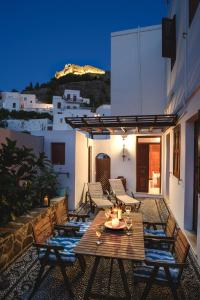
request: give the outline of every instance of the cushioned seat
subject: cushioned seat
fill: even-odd
[[[156,229],[144,229],[144,234],[147,235],[158,236],[162,237],[166,237],[166,234],[164,230],[163,229],[157,230],[159,229],[154,230]]]
[[[78,236],[82,236],[87,230],[91,224],[93,222],[89,221],[85,222],[81,221],[70,221],[68,222],[64,225],[77,226],[80,228],[79,231],[76,232],[77,237]]]
[[[78,237],[73,238],[69,237],[65,237],[58,236],[54,237],[51,237],[46,243],[46,244],[62,246],[65,248],[63,250],[59,250],[60,255],[63,262],[74,262],[76,258],[73,250],[80,240],[80,238]],[[48,258],[50,261],[55,262],[57,261],[57,258],[54,251],[52,249]],[[42,259],[44,256],[46,252],[46,249],[40,249],[39,254],[39,259]]]
[[[154,249],[145,249],[145,259],[149,261],[156,261],[168,263],[175,263],[175,259],[171,253],[171,252]],[[152,266],[146,265],[144,262],[143,264],[134,268],[134,277],[147,278],[147,279],[150,277],[154,267]],[[159,281],[168,281],[165,271],[163,267],[160,267],[156,276],[155,279]],[[175,284],[178,281],[179,269],[177,268],[169,268],[170,273],[173,280]]]

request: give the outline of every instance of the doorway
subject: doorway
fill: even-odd
[[[198,218],[198,211],[199,209],[198,205],[200,194],[200,113],[199,111],[198,118],[194,124],[194,183],[193,202],[193,229],[197,234]]]
[[[154,194],[160,194],[161,188],[161,137],[153,137],[148,136],[144,137],[137,137],[137,146],[136,173],[136,177],[137,181],[136,188],[137,192],[140,192]]]
[[[96,157],[96,182],[101,182],[104,193],[107,189],[109,192],[110,187],[109,183],[110,175],[110,158],[107,154],[103,153],[99,153]]]

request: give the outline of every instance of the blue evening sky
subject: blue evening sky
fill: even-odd
[[[141,26],[145,26],[159,24],[162,18],[166,13],[166,0],[47,0],[0,0],[0,9],[1,13],[0,20],[0,90],[7,91],[13,88],[21,90],[31,81],[35,84],[37,82],[41,83],[47,81],[54,76],[55,72],[63,68],[64,64],[71,63],[83,65],[90,64],[108,70],[110,69],[110,38],[111,32],[129,29]]]

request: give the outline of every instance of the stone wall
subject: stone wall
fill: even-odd
[[[7,226],[0,227],[0,271],[3,271],[5,269],[18,257],[29,247],[32,245],[33,241],[32,227],[32,223],[35,222],[49,213],[53,218],[55,210],[59,208],[60,206],[64,205],[65,198],[61,197],[57,198],[51,199],[51,203],[50,207],[44,208],[39,208],[35,209],[24,215],[16,219],[16,221],[8,223]]]

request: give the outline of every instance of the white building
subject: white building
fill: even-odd
[[[80,95],[80,91],[78,90],[65,90],[64,93],[63,97],[59,96],[53,96],[53,130],[66,130],[71,128],[66,124],[65,119],[65,117],[82,117],[93,116],[94,114],[88,106],[90,103],[90,99],[81,97]]]
[[[102,116],[110,116],[111,114],[111,105],[105,104],[104,104],[100,106],[96,109],[96,114]]]
[[[17,92],[1,92],[1,94],[0,107],[1,107],[10,111],[14,110],[18,111],[21,110],[28,111],[45,112],[52,113],[53,106],[52,104],[48,104],[42,103],[38,101],[35,95],[29,94],[21,94]]]
[[[163,136],[164,156],[163,166],[164,170],[165,182],[163,188],[164,197],[169,200],[169,205],[177,220],[180,226],[186,230],[189,238],[198,254],[199,261],[200,259],[200,146],[200,55],[200,45],[199,41],[200,33],[200,6],[196,1],[196,6],[192,6],[189,0],[182,1],[172,1],[169,11],[168,18],[165,22],[176,29],[176,33],[172,39],[171,44],[173,47],[174,58],[166,58],[167,100],[165,108],[165,113],[178,113],[179,119],[176,128],[171,128],[165,132]]]
[[[28,120],[16,119],[10,119],[6,120],[7,126],[10,129],[16,131],[23,131],[30,132],[34,130],[46,131],[47,130],[52,130],[52,121],[46,118],[47,119],[32,119]]]
[[[161,57],[162,42],[161,44],[162,33],[162,29],[160,25],[147,27],[111,33],[111,109],[112,115],[125,115],[158,114],[163,112],[165,101],[165,60]]]

